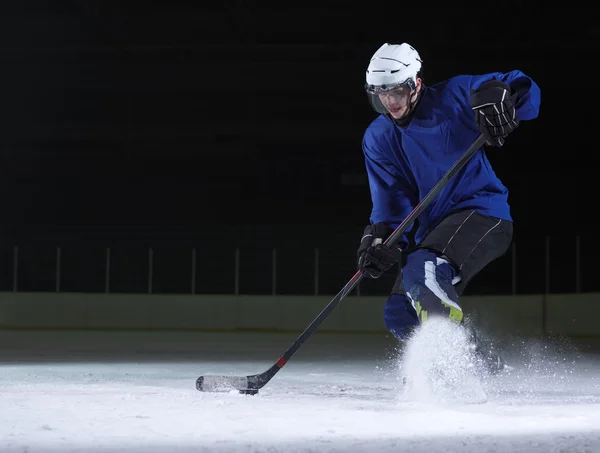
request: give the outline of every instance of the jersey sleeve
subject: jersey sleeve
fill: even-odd
[[[410,213],[414,207],[414,191],[401,170],[391,163],[377,147],[373,141],[366,137],[363,141],[363,149],[372,202],[372,208],[370,218],[370,224],[382,222],[395,229]],[[398,242],[405,248],[410,243],[406,233],[411,231],[412,225],[403,233]]]

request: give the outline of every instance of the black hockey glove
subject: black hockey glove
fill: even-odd
[[[477,90],[471,90],[471,94],[470,103],[475,113],[475,121],[479,130],[487,139],[486,143],[491,146],[500,147],[504,144],[504,138],[517,127],[519,123],[514,106],[518,93],[511,95],[511,90],[510,86],[503,82],[495,80],[481,84]]]
[[[358,268],[366,278],[378,279],[385,272],[402,259],[402,250],[399,243],[394,244],[391,248],[383,245],[384,242],[393,230],[384,223],[379,223],[372,225],[368,225],[365,229],[357,252],[358,264]]]

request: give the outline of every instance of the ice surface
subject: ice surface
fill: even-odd
[[[465,404],[420,400],[404,393],[395,341],[384,335],[349,335],[315,334],[256,396],[227,393],[199,393],[194,386],[199,375],[214,374],[243,376],[267,370],[295,338],[296,334],[72,332],[0,332],[0,452],[104,453],[207,452],[290,452],[440,452],[491,453],[600,452],[600,354],[573,345],[512,338],[506,346],[514,370],[509,374],[488,378],[482,384],[488,398],[484,404]]]

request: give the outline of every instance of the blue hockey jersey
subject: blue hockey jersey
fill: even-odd
[[[539,86],[518,69],[507,73],[492,73],[481,75],[459,75],[438,84],[426,87],[408,125],[404,127],[399,126],[383,115],[378,116],[369,126],[365,132],[362,144],[373,205],[370,218],[371,224],[383,222],[395,228],[400,224],[477,138],[479,133],[474,120],[474,114],[470,104],[470,91],[488,80],[497,79],[509,84],[514,92],[519,91],[519,97],[515,107],[519,121],[534,119],[538,116],[541,96]],[[496,175],[484,151],[478,151],[432,201],[418,218],[418,227],[413,240],[418,244],[448,213],[458,210],[469,209],[491,216],[512,221],[508,199],[508,191]],[[408,242],[405,233],[399,241]]]

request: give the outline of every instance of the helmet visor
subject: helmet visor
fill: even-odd
[[[411,78],[402,82],[394,84],[387,84],[380,85],[366,84],[365,87],[367,93],[375,95],[398,90],[403,90],[408,89],[408,91],[415,88]]]
[[[367,85],[366,89],[369,101],[371,105],[376,112],[384,114],[389,113],[393,114],[396,112],[407,110],[410,104],[410,99],[413,92],[412,83],[404,82],[391,86],[382,85],[380,86]]]

